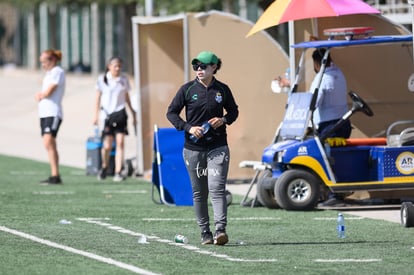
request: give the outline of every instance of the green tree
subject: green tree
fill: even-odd
[[[122,11],[124,18],[130,18],[134,16],[144,14],[137,14],[138,9],[143,11],[147,0],[0,0],[0,3],[7,3],[12,5],[19,9],[23,17],[35,18],[27,27],[31,34],[37,33],[39,20],[38,10],[41,3],[46,3],[53,9],[53,7],[58,8],[64,6],[70,7],[76,10],[83,6],[89,6],[93,3],[97,3],[101,7],[108,4],[113,5],[117,5]],[[175,14],[185,12],[194,12],[214,10],[220,10],[231,13],[237,14],[238,10],[239,0],[152,0],[152,6],[153,16]],[[49,31],[51,38],[51,47],[55,47],[58,43],[56,26],[58,21],[54,12],[50,12],[48,16],[51,23],[49,26]],[[123,28],[126,49],[124,49],[128,56],[132,56],[132,26],[128,23]],[[39,35],[29,35],[30,39],[27,44],[33,49],[29,52],[38,53]],[[256,4],[264,10],[274,1],[272,0],[245,0],[249,4]],[[37,64],[37,54],[27,56],[30,64]],[[132,64],[127,64],[128,70],[132,70]]]
[[[238,0],[162,0],[153,0],[154,15],[158,15],[161,10],[169,14],[173,14],[181,12],[186,12],[207,11],[213,9],[235,13]],[[82,5],[90,5],[91,3],[106,4],[125,5],[131,7],[138,5],[143,7],[145,4],[145,0],[0,0],[0,4],[2,2],[10,3],[20,8],[30,8],[38,5],[43,2],[58,5],[71,5],[75,4]],[[246,0],[249,2],[256,2],[262,9],[266,9],[274,0]]]

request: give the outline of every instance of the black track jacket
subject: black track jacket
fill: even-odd
[[[186,83],[179,89],[168,108],[166,116],[176,129],[185,131],[185,140],[184,147],[190,150],[199,151],[210,150],[227,144],[226,124],[230,125],[237,119],[239,111],[237,105],[230,89],[227,85],[214,78],[207,88],[196,79]],[[192,126],[200,126],[213,117],[224,117],[226,121],[224,125],[216,129],[211,128],[207,134],[196,143],[189,138],[189,131]],[[185,110],[186,122],[179,115],[185,106]],[[223,110],[226,110],[225,115]]]

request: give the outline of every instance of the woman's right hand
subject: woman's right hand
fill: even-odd
[[[95,117],[94,117],[92,122],[94,126],[97,126],[98,124],[98,119],[96,115]]]
[[[203,137],[203,133],[204,129],[200,126],[192,126],[189,131],[189,133],[193,135],[197,138],[199,138]]]

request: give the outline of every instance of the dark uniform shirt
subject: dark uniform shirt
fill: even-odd
[[[238,108],[230,89],[227,85],[214,78],[207,88],[196,79],[191,81],[181,86],[168,108],[167,114],[167,118],[177,130],[185,130],[185,142],[184,147],[190,150],[199,151],[208,150],[227,145],[226,123],[229,125],[237,119],[238,115]],[[213,117],[224,117],[225,123],[216,129],[211,128],[201,139],[195,142],[190,139],[189,131],[192,126],[200,126]],[[186,122],[179,115],[185,106],[185,110]],[[225,116],[223,110],[227,111]]]

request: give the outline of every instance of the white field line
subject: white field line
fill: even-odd
[[[41,175],[46,174],[46,173],[39,171],[32,171],[28,170],[24,171],[18,170],[11,170],[9,173],[9,174],[14,175]]]
[[[255,221],[266,221],[281,220],[281,218],[267,217],[244,217],[242,218],[228,218],[228,220],[239,221],[250,221],[248,220]],[[189,218],[185,219],[181,218],[144,218],[141,220],[146,221],[193,221],[196,219],[194,218]]]
[[[369,262],[380,262],[383,260],[381,259],[317,259],[313,260],[316,262],[327,263],[340,263],[349,262],[356,263],[360,262],[364,263]]]
[[[72,195],[76,193],[73,191],[34,191],[33,194],[36,195]]]
[[[117,266],[117,267],[128,270],[137,274],[149,275],[153,275],[158,274],[147,270],[142,269],[138,267],[121,262],[114,260],[110,258],[104,257],[88,252],[77,249],[39,238],[35,236],[22,232],[2,226],[0,226],[0,230],[23,238],[52,247],[83,256],[89,258],[111,265]]]
[[[77,218],[77,220],[105,227],[109,229],[114,230],[121,233],[126,234],[133,236],[140,236],[138,237],[145,236],[149,240],[167,244],[179,247],[201,254],[236,262],[276,262],[278,259],[250,259],[234,258],[228,255],[224,254],[217,254],[214,252],[203,250],[195,246],[179,243],[175,243],[174,241],[166,239],[161,239],[160,237],[152,235],[146,235],[143,233],[136,232],[117,226],[111,224],[106,222],[102,222],[100,218]]]
[[[105,194],[145,194],[148,192],[145,190],[103,190],[102,193]],[[36,191],[32,193],[36,195],[72,195],[76,193],[73,191]]]
[[[103,190],[102,193],[105,194],[145,194],[148,192],[145,190]]]
[[[312,218],[315,220],[337,220],[337,217],[314,217],[316,218]],[[364,217],[347,217],[344,219],[349,220],[361,220],[366,218]]]

